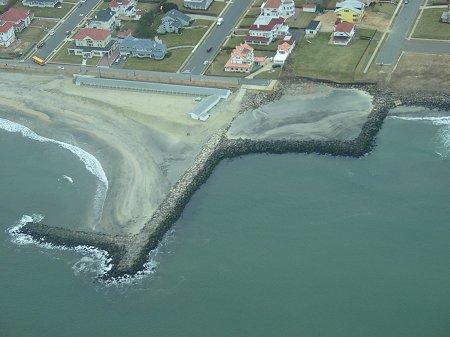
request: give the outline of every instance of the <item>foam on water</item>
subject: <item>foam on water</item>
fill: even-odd
[[[69,176],[65,175],[63,175],[63,178],[69,182],[69,183],[73,184],[74,182],[73,178]]]
[[[33,244],[39,247],[48,249],[67,250],[76,251],[84,256],[72,266],[75,275],[84,274],[88,274],[98,279],[102,283],[107,286],[117,286],[134,284],[154,273],[158,264],[156,258],[160,251],[160,247],[164,246],[169,240],[173,238],[174,230],[170,230],[165,236],[157,248],[151,251],[148,256],[148,260],[144,265],[142,270],[133,275],[125,275],[121,277],[107,280],[103,280],[100,278],[112,269],[112,260],[106,251],[90,246],[80,245],[72,248],[60,245],[55,245],[45,241],[42,239],[38,240],[27,234],[21,233],[21,228],[28,223],[37,223],[43,220],[43,216],[39,214],[24,215],[17,221],[16,225],[8,229],[7,231],[11,237],[12,242],[19,245],[28,245]]]
[[[88,171],[98,178],[99,182],[96,189],[96,193],[94,201],[94,206],[96,217],[94,224],[94,229],[96,223],[100,221],[103,210],[104,201],[105,201],[108,188],[108,180],[104,171],[99,161],[91,154],[80,148],[73,145],[38,135],[30,129],[24,126],[2,118],[0,118],[0,129],[14,133],[19,133],[24,137],[43,143],[54,143],[61,147],[70,151],[82,161]],[[62,176],[69,181],[73,182],[72,178],[66,176]]]
[[[395,116],[391,116],[391,118],[396,119],[408,121],[422,121],[431,122],[433,125],[440,126],[439,134],[439,138],[441,143],[443,147],[443,153],[439,152],[436,152],[440,157],[445,158],[450,154],[450,116],[436,117],[411,117]]]

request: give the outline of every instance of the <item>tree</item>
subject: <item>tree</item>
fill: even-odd
[[[142,38],[149,38],[154,36],[155,35],[152,29],[152,25],[154,21],[155,17],[155,13],[152,11],[150,11],[141,16],[141,17],[138,22],[136,32],[136,36]]]

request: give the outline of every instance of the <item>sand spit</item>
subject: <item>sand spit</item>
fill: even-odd
[[[238,107],[240,94],[234,94],[226,104],[220,103],[215,109],[214,115],[208,123],[203,123],[193,120],[186,115],[197,104],[192,97],[184,96],[103,89],[75,86],[70,77],[40,76],[10,73],[0,73],[0,117],[24,125],[40,135],[80,147],[95,156],[100,162],[108,178],[109,186],[100,223],[96,224],[80,224],[70,228],[76,230],[93,230],[109,234],[133,234],[138,233],[160,204],[169,190],[187,168],[191,166],[202,146],[217,129],[229,123],[235,112],[234,104]]]
[[[139,233],[132,236],[120,237],[115,237],[111,235],[95,236],[88,232],[76,233],[47,226],[29,223],[21,228],[23,232],[45,242],[66,242],[71,245],[90,245],[101,248],[109,252],[113,261],[112,268],[102,277],[107,278],[118,278],[128,275],[133,275],[143,269],[144,265],[147,261],[149,252],[155,249],[166,232],[180,216],[184,208],[194,193],[207,179],[216,166],[222,159],[234,157],[252,153],[271,153],[276,154],[289,153],[312,153],[354,157],[357,158],[366,155],[374,148],[376,136],[390,110],[399,104],[410,105],[417,105],[445,110],[450,110],[450,98],[444,95],[424,96],[419,95],[403,97],[394,93],[384,91],[372,86],[366,86],[355,89],[366,90],[372,97],[372,108],[361,128],[358,137],[351,139],[349,135],[341,139],[324,139],[323,135],[317,139],[311,139],[308,135],[303,138],[286,137],[282,139],[268,138],[261,139],[241,138],[227,138],[228,127],[219,128],[207,141],[189,168],[173,186]],[[268,94],[266,103],[271,104],[271,100],[281,97]],[[242,127],[241,132],[249,132]],[[239,122],[240,115],[234,120]],[[261,104],[265,103],[263,98]]]

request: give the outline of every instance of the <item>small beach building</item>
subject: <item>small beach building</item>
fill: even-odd
[[[319,21],[314,20],[310,21],[308,25],[305,29],[305,33],[306,37],[310,38],[315,36],[320,30],[321,26],[321,22]]]
[[[351,23],[360,21],[362,19],[364,12],[365,4],[357,0],[347,0],[340,2],[336,3],[336,7],[335,12],[337,14],[337,18],[341,21],[349,22]]]
[[[3,47],[9,47],[16,39],[15,35],[14,24],[10,22],[5,22],[0,19],[0,46]]]
[[[332,43],[336,45],[348,45],[351,40],[355,34],[355,25],[351,23],[347,22],[340,22],[335,25],[333,34],[332,35]]]
[[[30,25],[30,24],[34,17],[34,14],[28,10],[18,9],[13,7],[8,9],[5,13],[0,15],[0,20],[11,23],[13,24],[15,32],[20,32]]]

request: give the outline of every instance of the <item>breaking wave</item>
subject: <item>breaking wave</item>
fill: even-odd
[[[431,122],[433,125],[440,126],[439,131],[439,140],[443,147],[442,152],[435,152],[440,156],[446,158],[450,153],[450,116],[436,117],[411,117],[395,116],[391,116],[391,118],[396,119],[410,121],[422,121]]]
[[[91,154],[80,148],[73,145],[38,135],[30,129],[22,125],[2,118],[0,118],[0,129],[13,133],[19,133],[24,137],[43,143],[52,143],[70,151],[81,160],[89,172],[98,178],[99,183],[97,183],[96,194],[94,201],[94,206],[96,217],[94,225],[100,220],[103,212],[103,208],[108,188],[108,179],[99,161]]]

